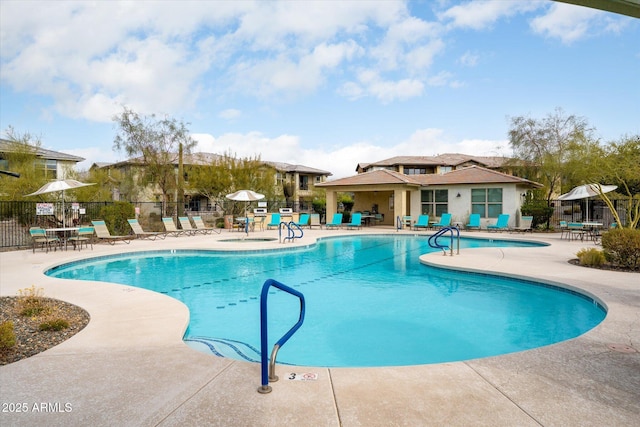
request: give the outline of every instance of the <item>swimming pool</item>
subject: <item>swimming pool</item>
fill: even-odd
[[[581,335],[603,320],[606,313],[596,302],[580,294],[534,283],[488,275],[446,271],[422,265],[417,257],[432,250],[424,237],[401,235],[358,235],[320,239],[317,244],[304,248],[269,251],[158,251],[121,255],[63,265],[46,273],[59,278],[106,281],[142,287],[166,294],[185,302],[192,316],[184,340],[196,349],[228,357],[259,361],[259,294],[265,279],[273,278],[302,292],[307,300],[306,320],[303,326],[279,352],[277,362],[313,366],[381,366],[422,364],[464,360],[524,350],[554,343]],[[269,328],[271,340],[275,341],[296,322],[299,311],[297,298],[274,290],[269,297]],[[462,249],[489,246],[531,246],[531,243],[496,240],[462,239]]]

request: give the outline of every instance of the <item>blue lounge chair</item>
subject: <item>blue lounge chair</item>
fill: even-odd
[[[325,224],[325,228],[338,228],[342,226],[342,222],[343,214],[341,213],[334,213],[333,217],[331,222]]]
[[[351,217],[351,222],[346,224],[345,225],[347,229],[353,229],[355,228],[360,229],[362,225],[362,214],[360,213],[353,213]]]
[[[465,229],[469,229],[469,230],[473,229],[477,229],[479,230],[481,226],[480,221],[481,219],[480,214],[474,213],[475,214],[470,214],[469,221],[469,223],[465,225]]]
[[[451,213],[443,213],[439,222],[435,224],[432,225],[432,227],[437,228],[441,228],[450,226],[452,217]]]
[[[302,213],[304,214],[300,214],[300,216],[298,222],[295,222],[295,224],[301,227],[307,226],[309,224],[310,214],[306,213]]]
[[[267,225],[267,229],[269,229],[272,227],[278,228],[280,226],[281,218],[279,213],[274,213],[272,214],[271,215],[271,220]]]
[[[487,230],[490,231],[500,231],[507,230],[508,228],[509,214],[500,214],[495,224],[491,224],[487,226]]]
[[[419,215],[417,222],[413,225],[413,229],[416,230],[421,229],[425,229],[425,230],[429,228],[429,215]]]

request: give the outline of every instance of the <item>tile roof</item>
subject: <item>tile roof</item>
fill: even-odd
[[[447,153],[434,156],[398,156],[376,162],[359,164],[358,167],[365,168],[375,166],[380,166],[385,167],[401,165],[422,166],[458,166],[467,162],[474,162],[483,166],[492,168],[501,167],[510,159],[506,157],[494,156],[477,156],[455,153]]]
[[[331,186],[343,186],[366,185],[400,184],[409,185],[420,185],[414,178],[415,176],[406,175],[395,171],[384,169],[380,169],[359,174],[353,176],[315,184],[316,187]]]
[[[36,156],[46,159],[67,161],[80,162],[86,159],[81,157],[69,154],[51,150],[46,149],[39,147],[34,147],[36,150]],[[0,152],[11,152],[12,141],[0,139]]]
[[[543,185],[529,180],[475,165],[442,174],[410,175],[406,175],[390,170],[383,169],[371,171],[344,178],[317,184],[315,184],[319,187],[345,186],[395,184],[428,186],[433,185],[449,185],[503,183],[510,183],[528,185],[532,187],[541,187]]]

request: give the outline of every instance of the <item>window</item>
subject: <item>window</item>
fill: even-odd
[[[440,166],[439,170],[439,174],[442,174],[447,173],[452,171],[452,167],[450,166]]]
[[[409,175],[415,175],[426,174],[426,168],[410,167],[406,167],[402,170],[404,170],[404,174]]]
[[[422,214],[427,214],[433,217],[438,217],[443,215],[441,214],[448,212],[448,190],[421,190],[421,206]]]
[[[44,174],[47,179],[57,179],[57,161],[54,159],[44,159],[41,163],[42,170],[44,171]]]
[[[471,195],[472,203],[471,212],[479,214],[484,218],[497,218],[502,212],[502,188],[490,188],[488,189],[472,189]]]
[[[299,189],[302,190],[308,190],[309,188],[309,180],[307,175],[301,175],[299,178]]]

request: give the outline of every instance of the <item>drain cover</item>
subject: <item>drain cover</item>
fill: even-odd
[[[637,351],[636,349],[628,345],[622,344],[608,344],[607,347],[612,350],[615,351],[623,353],[633,353]]]

